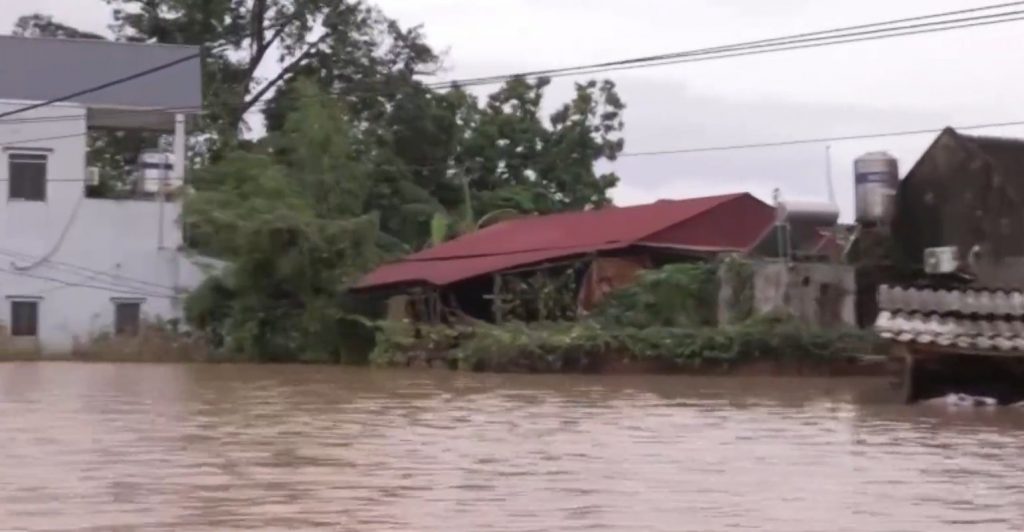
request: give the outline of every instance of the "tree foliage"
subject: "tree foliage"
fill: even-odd
[[[54,20],[54,16],[38,13],[20,16],[15,23],[12,34],[16,36],[31,37],[46,37],[105,40],[103,36],[98,34],[81,30]]]
[[[621,326],[641,328],[658,327],[684,327],[691,328],[716,325],[718,286],[716,274],[717,265],[704,263],[682,263],[643,272],[634,284],[611,293],[594,312],[595,318],[604,322]]]
[[[122,41],[203,45],[204,112],[190,142],[201,148],[185,212],[188,245],[198,252],[224,258],[232,265],[191,297],[188,312],[192,323],[229,349],[251,353],[262,359],[295,358],[300,353],[333,359],[342,358],[347,347],[342,336],[365,336],[357,306],[345,293],[351,282],[385,257],[411,252],[508,217],[606,206],[618,176],[595,173],[595,162],[615,159],[623,148],[623,103],[610,80],[576,83],[571,99],[559,105],[544,100],[550,79],[512,79],[484,98],[459,87],[438,90],[424,82],[424,76],[438,72],[443,62],[419,27],[404,27],[365,0],[104,0],[114,8],[113,38]],[[91,161],[117,176],[143,147],[155,148],[156,136],[137,132],[105,132],[94,137]],[[101,38],[36,14],[19,19],[17,31],[26,36]],[[256,138],[248,128],[262,117],[266,134]]]
[[[187,202],[185,215],[196,246],[200,251],[226,259],[231,264],[225,273],[208,281],[206,286],[189,300],[189,320],[207,330],[228,349],[252,354],[262,360],[289,360],[308,356],[318,360],[341,360],[347,355],[342,332],[360,321],[345,291],[357,276],[375,265],[381,256],[377,214],[364,214],[364,202],[369,190],[369,172],[358,156],[357,142],[348,118],[339,103],[316,93],[313,88],[303,87],[302,105],[290,115],[281,133],[268,138],[264,152],[234,151],[200,173],[196,182],[197,193]]]

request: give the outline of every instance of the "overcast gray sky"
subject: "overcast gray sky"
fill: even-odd
[[[685,64],[607,74],[618,83],[626,105],[626,151],[645,151],[1020,120],[1024,120],[1024,47],[1020,47],[1024,21],[994,26],[693,64]],[[384,11],[407,25],[422,24],[434,48],[448,51],[446,77],[466,77],[563,66],[684,50],[997,3],[990,0],[631,0],[379,0]],[[792,199],[826,199],[824,144],[619,160],[613,167],[623,179],[615,198],[621,204],[747,190],[767,200],[776,186]],[[844,220],[852,216],[852,160],[862,152],[883,149],[897,156],[905,173],[934,136],[918,136],[832,143],[832,171]],[[94,31],[105,31],[111,12],[101,0],[1,0],[0,30],[8,32],[19,15],[34,12],[53,14],[60,21]],[[568,95],[572,80],[555,80],[550,102],[553,106]],[[1024,127],[983,130],[983,133],[1024,137]]]

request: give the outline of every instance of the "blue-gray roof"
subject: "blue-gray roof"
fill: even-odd
[[[65,39],[0,36],[0,99],[43,101],[92,87],[197,54],[201,51],[198,46],[129,43],[82,39]],[[197,112],[202,108],[201,57],[196,57],[155,73],[118,85],[68,100],[93,108],[130,109],[169,109]]]

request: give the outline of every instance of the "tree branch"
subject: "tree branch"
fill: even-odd
[[[251,78],[261,63],[267,53],[274,44],[283,34],[286,29],[296,18],[292,18],[277,26],[274,32],[269,38],[264,40],[261,31],[260,44],[254,52],[249,61],[249,65],[247,71],[247,77]]]
[[[266,14],[266,0],[254,0],[252,11],[252,23],[253,41],[255,48],[253,52],[253,56],[259,55],[262,56],[266,47],[264,40],[264,22]]]
[[[287,76],[300,66],[303,61],[308,58],[315,49],[318,46],[329,37],[330,33],[326,31],[323,35],[313,42],[308,44],[306,48],[302,52],[281,69],[279,73],[269,80],[248,99],[243,104],[239,111],[239,115],[243,115],[247,112],[264,96]]]

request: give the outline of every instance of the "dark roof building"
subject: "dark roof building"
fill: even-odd
[[[359,281],[356,290],[418,285],[441,287],[490,274],[592,254],[612,253],[631,249],[644,248],[681,255],[706,256],[726,252],[744,252],[756,245],[773,227],[776,215],[773,207],[746,193],[678,200],[663,200],[651,204],[521,218],[505,221],[379,268]]]
[[[975,244],[986,243],[995,257],[1024,257],[1024,150],[1024,140],[965,135],[947,127],[933,143],[901,182],[892,226],[894,235],[904,259],[913,264],[921,264],[925,248],[955,245],[965,257]]]

